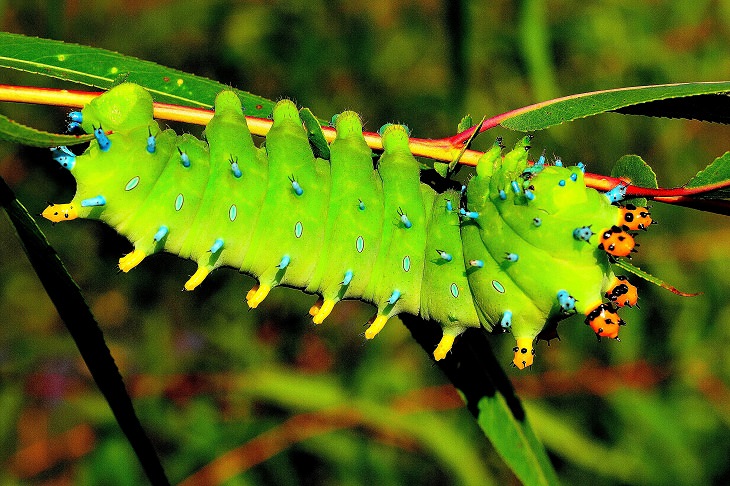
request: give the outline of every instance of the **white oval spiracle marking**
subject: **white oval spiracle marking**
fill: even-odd
[[[184,197],[182,193],[179,193],[175,200],[175,209],[176,211],[180,211],[183,205],[184,201]]]
[[[232,204],[229,210],[229,218],[231,222],[235,221],[235,220],[237,216],[237,208],[235,204]]]
[[[139,176],[135,176],[127,183],[125,187],[125,191],[130,191],[135,188],[136,188],[139,183],[140,179],[140,177]]]
[[[356,241],[356,248],[358,252],[358,253],[362,253],[364,249],[364,240],[362,236],[358,236],[357,240]]]
[[[303,225],[301,221],[298,221],[295,225],[294,233],[296,238],[300,238],[302,236],[303,230]]]

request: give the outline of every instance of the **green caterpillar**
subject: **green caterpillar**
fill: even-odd
[[[581,314],[599,337],[617,338],[620,320],[615,307],[636,304],[636,290],[624,277],[615,277],[609,261],[635,251],[632,230],[645,229],[652,221],[646,209],[613,205],[622,197],[622,185],[605,194],[585,187],[582,165],[572,167],[528,161],[529,136],[504,155],[500,140],[482,156],[467,189],[438,192],[420,181],[420,166],[409,150],[407,128],[392,124],[381,129],[384,150],[375,167],[357,114],[346,111],[335,118],[336,138],[331,144],[329,160],[315,158],[295,104],[285,100],[275,106],[272,126],[261,149],[254,146],[240,103],[234,92],[222,92],[215,101],[215,115],[204,130],[207,143],[187,134],[179,136],[169,129],[162,131],[153,118],[151,95],[139,86],[123,83],[92,101],[80,112],[72,113],[73,123],[96,135],[88,149],[79,157],[64,147],[54,148],[55,158],[77,178],[77,193],[69,204],[51,204],[42,215],[55,223],[79,217],[102,220],[132,241],[135,250],[119,260],[119,268],[127,273],[147,256],[163,250],[196,261],[199,267],[184,287],[193,291],[215,267],[230,266],[256,277],[259,282],[246,296],[249,307],[256,308],[274,286],[289,285],[323,297],[310,310],[315,323],[321,323],[341,299],[362,299],[378,307],[364,336],[372,340],[391,316],[406,312],[440,322],[444,335],[434,352],[434,359],[444,359],[457,336],[470,327],[511,331],[516,339],[514,365],[521,369],[533,364],[534,340],[554,338],[557,322],[573,314]]]

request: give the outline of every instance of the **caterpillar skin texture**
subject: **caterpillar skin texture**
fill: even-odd
[[[365,142],[359,117],[351,111],[335,117],[336,139],[331,143],[329,160],[315,158],[295,105],[287,100],[277,103],[265,144],[258,149],[252,141],[238,97],[232,92],[222,92],[215,101],[215,115],[205,129],[206,142],[159,127],[152,117],[152,97],[137,85],[121,84],[93,101],[71,119],[97,137],[80,157],[60,146],[53,156],[77,178],[77,192],[71,203],[50,205],[42,214],[54,223],[79,217],[104,221],[133,242],[134,250],[119,261],[119,268],[127,273],[147,256],[163,250],[197,262],[198,268],[184,288],[193,291],[215,267],[228,266],[257,277],[259,283],[245,296],[249,307],[256,308],[275,285],[289,285],[322,296],[310,311],[316,324],[321,323],[340,299],[359,299],[375,304],[377,311],[364,335],[372,340],[389,318],[400,313],[417,314],[440,323],[444,334],[433,355],[443,360],[457,336],[470,326],[511,332],[516,340],[514,365],[521,369],[533,364],[535,339],[556,337],[557,322],[573,314],[582,314],[598,337],[616,338],[621,321],[614,307],[636,304],[636,288],[612,273],[609,259],[627,255],[633,248],[631,229],[645,229],[652,221],[645,208],[624,208],[611,204],[620,188],[604,195],[585,186],[582,167],[528,162],[529,136],[504,155],[500,140],[482,157],[464,195],[455,189],[440,193],[420,181],[420,166],[409,150],[407,129],[397,125],[386,126],[382,132],[384,150],[374,170],[371,150]]]

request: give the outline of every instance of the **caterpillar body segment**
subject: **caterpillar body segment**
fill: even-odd
[[[129,271],[150,255],[164,250],[195,261],[198,267],[183,287],[193,291],[218,266],[230,266],[258,278],[258,283],[245,295],[249,306],[255,309],[275,286],[288,285],[322,296],[309,310],[315,324],[322,323],[340,300],[348,298],[372,302],[377,309],[364,336],[372,340],[384,327],[389,318],[400,313],[419,314],[440,323],[444,332],[433,357],[444,360],[458,336],[471,326],[512,332],[517,342],[513,364],[520,369],[533,365],[537,336],[557,337],[555,323],[578,312],[599,337],[617,337],[620,320],[614,306],[636,304],[635,288],[612,274],[610,261],[633,251],[632,228],[644,229],[652,222],[645,208],[618,208],[607,196],[585,187],[582,168],[528,162],[529,136],[504,155],[501,139],[483,155],[467,188],[439,193],[420,181],[420,166],[409,150],[407,127],[386,124],[381,130],[384,150],[375,167],[357,114],[345,111],[334,119],[337,136],[329,147],[329,160],[315,158],[295,104],[282,100],[274,109],[272,127],[261,148],[254,145],[237,95],[224,91],[215,100],[215,114],[205,129],[206,142],[161,128],[152,118],[152,100],[146,90],[124,83],[92,101],[73,121],[98,136],[81,156],[57,148],[53,157],[63,157],[79,184],[72,202],[48,206],[42,215],[54,223],[79,217],[102,220],[130,239],[135,249],[119,261],[120,270]]]

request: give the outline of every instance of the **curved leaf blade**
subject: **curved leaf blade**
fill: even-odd
[[[0,114],[0,139],[24,145],[38,147],[53,147],[61,145],[74,145],[90,141],[94,138],[93,134],[79,135],[72,135],[56,134],[38,130],[14,121]]]
[[[654,189],[658,188],[657,178],[656,175],[649,165],[638,155],[623,155],[616,163],[611,172],[611,176],[629,181],[632,185],[641,187]],[[633,204],[637,206],[646,206],[647,202],[646,198],[629,198],[624,201],[625,204]]]
[[[75,82],[103,89],[107,89],[123,81],[134,82],[148,89],[156,101],[195,107],[211,108],[216,95],[221,91],[230,87],[203,77],[197,76],[108,50],[80,45],[4,32],[0,32],[0,67],[4,67]],[[248,115],[266,117],[273,111],[274,102],[241,90],[235,90],[241,99]]]
[[[539,103],[505,113],[494,118],[491,126],[498,124],[508,129],[520,131],[530,131],[541,130],[564,122],[612,111],[629,113],[628,108],[647,103],[680,98],[687,98],[687,104],[666,105],[664,110],[646,110],[642,112],[637,108],[633,108],[635,114],[641,114],[649,116],[671,116],[677,118],[688,118],[729,123],[730,119],[728,112],[714,114],[707,112],[705,117],[699,117],[695,112],[692,97],[704,95],[703,104],[730,104],[730,80],[721,82],[702,82],[632,87],[577,94]]]

